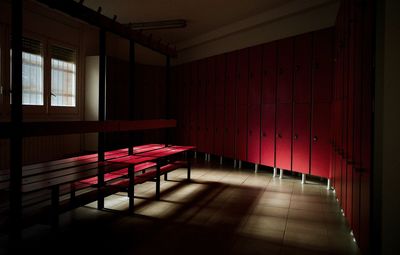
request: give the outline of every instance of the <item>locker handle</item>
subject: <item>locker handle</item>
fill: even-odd
[[[313,141],[316,142],[318,141],[318,137],[316,136],[314,136]]]
[[[262,134],[263,137],[266,137],[266,133],[264,131]]]
[[[279,132],[277,135],[278,138],[282,138],[282,136]]]
[[[295,139],[293,140],[297,140],[298,136],[296,133],[293,138]]]
[[[300,65],[296,65],[295,67],[295,71],[299,71],[300,69]]]
[[[252,135],[252,130],[249,130],[249,135]]]

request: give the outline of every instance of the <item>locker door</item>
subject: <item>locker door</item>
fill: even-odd
[[[292,166],[292,170],[296,172],[308,174],[310,173],[310,116],[311,108],[310,104],[306,103],[307,104],[295,104],[294,108],[293,139],[293,151]]]
[[[261,104],[261,83],[262,55],[262,46],[258,46],[250,48],[249,53],[249,72],[250,70],[249,77],[249,104]]]
[[[198,90],[198,62],[193,62],[191,65],[190,89],[190,128],[189,126],[190,132],[190,145],[194,146],[198,146],[197,141],[198,124],[197,120],[198,116],[198,111],[199,109],[197,101],[198,97],[197,98]]]
[[[312,33],[308,33],[295,37],[294,62],[294,101],[297,103],[311,103],[311,72],[312,50]]]
[[[234,106],[227,105],[225,108],[225,122],[224,126],[225,130],[224,141],[223,154],[225,157],[234,158],[235,154],[235,110]]]
[[[333,31],[332,27],[327,29],[321,30],[314,33],[314,49],[313,56],[314,54],[313,77],[314,87],[313,91],[314,95],[314,101],[319,103],[326,102],[330,102],[332,95],[333,67]]]
[[[278,78],[277,93],[277,97],[278,103],[292,103],[292,93],[293,71],[293,38],[288,38],[278,41]]]
[[[205,133],[206,131],[205,140],[205,151],[209,153],[213,152],[214,142],[214,128],[215,106],[215,63],[214,58],[209,58],[207,61],[207,71],[206,94],[206,100],[204,100],[206,103],[206,126]]]
[[[260,113],[261,107],[258,103],[253,105],[249,105],[248,110],[248,144],[247,149],[248,161],[252,163],[259,164],[260,162]]]
[[[214,154],[219,155],[223,155],[224,137],[224,106],[219,106],[217,105],[215,109],[215,125],[214,144]]]
[[[225,93],[226,59],[226,54],[222,54],[224,55],[219,55],[215,57],[216,65],[216,77],[215,92],[216,90],[215,99],[215,122],[214,145],[214,154],[219,155],[223,155],[224,135],[225,101]]]
[[[311,174],[317,176],[328,178],[329,176],[330,150],[329,140],[330,130],[330,103],[320,103],[318,104],[314,104],[313,110],[312,123],[312,145],[311,152],[312,150],[311,161]]]
[[[206,138],[206,130],[205,132],[206,126],[206,78],[207,74],[206,65],[206,60],[200,60],[198,64],[198,79],[197,84],[198,88],[197,105],[198,116],[197,123],[197,146],[198,151],[205,152],[206,150],[206,146],[205,142]]]
[[[261,164],[266,166],[275,167],[275,108],[275,104],[263,104],[262,107],[261,130],[262,128],[261,135]]]
[[[248,96],[249,71],[249,56],[248,49],[243,49],[239,51],[238,52],[237,77],[237,84],[236,88],[237,92],[236,103],[239,106],[247,106]]]
[[[291,163],[292,129],[292,103],[277,103],[276,127],[276,167],[288,170],[291,170]]]
[[[247,160],[247,107],[245,106],[239,106],[237,107],[236,116],[236,128],[235,147],[235,151],[236,159],[242,160],[245,161]]]
[[[262,82],[262,103],[265,104],[275,103],[276,99],[277,74],[277,42],[273,42],[264,45],[263,50],[263,56],[262,63],[263,61]]]
[[[236,111],[235,113],[236,105],[236,97],[235,99],[236,91],[237,53],[238,52],[232,52],[227,55],[226,69],[225,100],[225,122],[224,126],[225,130],[224,141],[224,156],[234,158],[235,154],[234,146],[235,146],[234,140],[235,138],[235,119]]]
[[[224,53],[223,55],[219,55],[215,57],[216,67],[216,75],[215,73],[216,78],[215,91],[215,96],[216,98],[215,102],[217,106],[223,106],[225,102],[225,91],[226,61],[226,56]]]

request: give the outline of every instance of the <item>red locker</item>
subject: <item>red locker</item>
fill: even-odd
[[[275,108],[276,110],[275,104],[262,104],[261,133],[261,164],[266,166],[275,167]]]
[[[219,106],[217,105],[215,109],[215,124],[214,143],[214,148],[213,153],[217,155],[223,155],[224,141],[224,106]]]
[[[291,170],[291,164],[292,128],[292,103],[277,103],[276,124],[276,151],[275,149],[276,157],[276,167],[282,169]]]
[[[237,94],[236,99],[236,105],[239,106],[247,106],[248,96],[249,71],[249,52],[247,48],[238,51],[237,73],[237,83],[236,90]]]
[[[215,118],[214,147],[214,154],[219,155],[223,155],[224,139],[224,129],[225,107],[225,90],[226,68],[226,54],[222,54],[215,57],[216,67],[216,72],[215,77],[216,81],[215,86]]]
[[[197,98],[199,82],[198,81],[198,62],[194,62],[191,64],[191,68],[190,87],[190,127],[189,126],[190,132],[190,145],[194,146],[198,146],[197,141],[197,137],[198,125],[197,121],[198,115],[198,110],[199,110],[197,101],[198,97]]]
[[[236,112],[236,126],[235,147],[235,153],[236,159],[244,161],[248,160],[247,159],[247,106],[238,106]]]
[[[312,44],[312,33],[308,33],[296,37],[294,45],[295,49],[294,50],[294,102],[299,103],[311,103],[311,78]]]
[[[250,48],[249,53],[249,104],[261,104],[261,81],[262,75],[261,77],[262,65],[262,46],[257,46]]]
[[[184,132],[183,135],[183,143],[187,145],[190,145],[191,143],[190,139],[191,135],[191,105],[190,101],[191,95],[191,65],[189,64],[185,64],[183,68],[183,76],[184,96],[183,100],[184,104],[184,109],[183,116],[184,114],[183,125]]]
[[[262,60],[263,64],[262,79],[262,103],[267,104],[276,103],[276,97],[277,75],[277,42],[273,42],[264,45],[263,50],[263,58]]]
[[[206,97],[204,101],[206,102],[206,113],[205,142],[205,152],[209,153],[213,152],[214,142],[214,129],[215,107],[215,69],[215,58],[208,58],[206,63],[207,67],[206,83]]]
[[[197,118],[198,116],[197,123],[197,150],[202,152],[206,152],[206,95],[206,83],[207,71],[206,67],[207,63],[205,59],[198,61],[198,71],[197,92],[198,90],[197,99]]]
[[[312,138],[311,153],[312,151],[311,160],[311,174],[317,176],[328,178],[329,177],[330,151],[330,146],[329,142],[330,138],[330,103],[320,103],[318,104],[314,104],[313,110],[312,123]]]
[[[261,106],[258,104],[253,104],[248,106],[248,136],[247,157],[247,161],[252,163],[259,164],[260,162],[260,114]]]
[[[321,30],[314,33],[314,49],[313,53],[314,57],[313,69],[313,79],[314,89],[313,87],[314,102],[320,103],[325,102],[330,102],[332,95],[333,67],[333,28],[329,28],[327,29]]]
[[[236,91],[236,86],[237,64],[237,52],[232,52],[227,54],[226,69],[225,99],[225,122],[224,126],[225,130],[224,141],[224,151],[223,155],[227,157],[234,158],[235,156],[235,130],[236,132],[235,123],[235,119],[236,111],[235,113],[236,105],[235,107],[236,97],[235,99]]]
[[[310,174],[310,119],[311,105],[307,103],[303,104],[295,104],[294,108],[293,129],[293,145],[292,168],[293,171],[306,174]],[[330,155],[326,155],[327,157]]]
[[[278,103],[292,103],[292,93],[293,71],[293,38],[288,38],[278,41],[278,74],[277,95],[277,99]]]
[[[215,102],[217,106],[224,106],[225,102],[225,89],[226,69],[226,54],[222,54],[215,57],[216,66],[216,70],[215,77],[216,75],[215,91],[215,95],[216,99]]]

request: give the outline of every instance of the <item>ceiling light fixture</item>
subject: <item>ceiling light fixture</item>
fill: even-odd
[[[129,23],[128,25],[131,29],[136,30],[154,30],[163,29],[178,28],[182,28],[186,27],[187,23],[186,20],[180,19],[176,19],[178,20],[167,20],[159,21],[145,22]]]

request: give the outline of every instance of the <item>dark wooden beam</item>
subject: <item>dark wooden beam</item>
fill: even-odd
[[[99,36],[99,80],[98,115],[98,120],[101,122],[106,119],[105,113],[106,101],[105,92],[106,94],[106,32],[104,29],[100,29]],[[98,132],[98,155],[99,161],[104,161],[105,143],[105,136],[104,132]]]
[[[170,57],[168,56],[166,56],[166,87],[165,104],[165,108],[166,112],[165,113],[165,117],[166,119],[170,118],[171,113],[170,108],[171,88],[171,72]],[[171,142],[171,133],[167,128],[165,131],[165,137],[166,141],[165,142],[167,147]]]
[[[126,25],[124,25],[93,10],[79,3],[72,0],[35,0],[49,7],[60,11],[74,17],[105,30],[121,36],[129,40],[132,40],[141,45],[148,48],[165,55],[173,57],[177,56],[176,50],[168,45],[159,43],[157,40],[151,39],[147,36],[138,31],[133,30]]]
[[[12,40],[11,44],[12,52],[12,87],[13,91],[12,95],[11,114],[11,120],[12,130],[10,130],[10,213],[10,240],[18,242],[21,238],[22,206],[22,192],[21,188],[22,180],[22,134],[21,130],[22,122],[22,41],[23,7],[22,0],[14,0],[12,3]],[[13,250],[16,246],[12,245]]]
[[[61,121],[39,122],[23,122],[21,125],[21,135],[24,137],[45,136],[74,134],[104,132],[118,132],[141,131],[155,129],[172,128],[176,127],[176,120],[170,119],[154,119],[152,120],[135,120],[131,121],[127,120],[92,121]],[[5,123],[0,123],[0,138],[11,138],[15,132],[14,125],[10,122]]]

